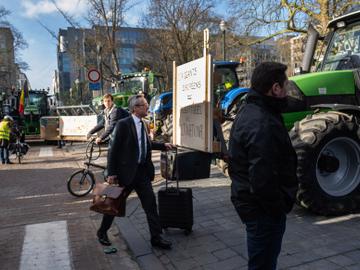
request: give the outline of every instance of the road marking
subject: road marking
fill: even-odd
[[[70,194],[68,193],[51,193],[53,194],[48,194],[34,195],[24,196],[16,197],[15,200],[27,199],[40,198],[45,197],[49,197],[62,196],[66,194]]]
[[[41,147],[40,150],[39,157],[51,157],[53,156],[53,152],[52,147]]]
[[[355,218],[359,218],[360,216],[360,214],[349,214],[349,215],[332,218],[330,218],[320,221],[313,222],[315,223],[313,224],[320,225],[325,225],[329,224],[342,222],[350,220]]]
[[[58,221],[54,222],[27,225],[25,228],[25,234],[21,257],[20,270],[46,270],[50,269],[54,270],[71,270],[70,261],[68,236],[67,225],[67,221]]]

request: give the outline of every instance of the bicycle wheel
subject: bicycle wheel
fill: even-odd
[[[73,196],[80,197],[87,195],[93,188],[95,184],[95,180],[94,176],[91,172],[84,170],[86,169],[82,169],[78,171],[77,171],[70,176],[67,182],[67,188],[68,190]]]
[[[19,164],[21,164],[22,154],[21,155],[21,150],[19,145],[17,145],[16,148],[16,156]]]
[[[101,154],[101,150],[100,145],[95,143],[95,140],[91,140],[87,145],[86,150],[86,157],[91,160],[95,160],[99,158]]]

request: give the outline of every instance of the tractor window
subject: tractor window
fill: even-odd
[[[332,39],[329,45],[327,53],[324,59],[323,71],[342,70],[360,68],[360,24],[346,28],[342,29],[338,29],[334,34]]]
[[[46,106],[46,103],[47,101],[45,96],[41,94],[34,94],[30,93],[29,96],[29,102],[28,100],[29,105],[33,105],[41,107]]]
[[[142,77],[135,77],[131,78],[127,78],[121,81],[119,89],[120,89],[120,93],[131,94],[136,94],[143,90],[144,88],[144,78]]]
[[[148,93],[151,97],[155,95],[163,92],[164,91],[163,87],[164,83],[163,78],[158,76],[154,76],[152,81],[154,82],[152,83],[151,84],[149,80],[149,93]]]
[[[306,103],[304,99],[304,96],[295,83],[296,82],[290,81],[289,82],[286,88],[287,90],[288,101],[288,105],[286,111],[287,112],[291,112],[302,111],[306,109]]]
[[[217,103],[222,98],[225,93],[235,88],[239,87],[239,83],[236,72],[235,68],[223,67],[216,67],[213,76],[213,84],[215,103]]]
[[[237,76],[235,69],[230,68],[226,67],[218,67],[215,69],[213,81],[214,81],[214,88],[216,92],[218,88],[222,90],[220,91],[224,91],[226,92],[239,86],[239,84]]]

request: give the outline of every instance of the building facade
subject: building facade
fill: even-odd
[[[15,63],[14,39],[11,29],[7,27],[0,27],[0,92],[9,94],[12,88],[17,88],[17,79],[18,69]]]
[[[113,73],[115,64],[111,52],[106,46],[104,33],[106,32],[104,27],[95,26],[90,29],[83,29],[70,27],[66,29],[60,29],[58,35],[57,57],[58,63],[58,96],[67,104],[66,97],[74,103],[81,103],[88,104],[91,99],[104,93],[112,91],[112,82],[107,79],[101,79],[102,90],[89,90],[89,81],[87,77],[88,71],[95,68],[103,75],[103,78],[109,78],[112,70]],[[120,27],[115,36],[117,46],[116,51],[118,65],[121,73],[133,72],[139,69],[137,63],[142,54],[139,44],[143,42],[146,36],[145,29],[140,28]]]
[[[304,35],[298,35],[300,36],[295,37],[290,40],[291,60],[291,67],[294,72],[300,68],[302,63],[302,58],[303,60],[305,50],[306,36]]]

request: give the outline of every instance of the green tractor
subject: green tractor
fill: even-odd
[[[289,105],[284,115],[285,124],[290,129],[290,136],[298,157],[298,166],[297,173],[299,181],[298,202],[304,207],[318,214],[327,215],[337,215],[356,212],[360,209],[360,95],[360,9],[333,20],[329,23],[330,32],[324,39],[326,49],[322,60],[318,67],[316,72],[304,74],[290,78],[289,95]],[[309,72],[318,39],[318,34],[314,29],[310,29],[305,54],[302,65],[304,73]]]
[[[50,107],[48,101],[48,93],[44,90],[29,90],[28,96],[25,98],[24,117],[24,131],[27,138],[38,138],[40,135],[40,117],[49,115],[50,111]]]
[[[144,71],[142,72],[137,72],[122,74],[120,80],[118,81],[118,85],[117,90],[113,94],[115,106],[120,106],[124,108],[128,108],[128,98],[134,94],[143,93],[149,102],[152,97],[159,93],[164,92],[164,79],[161,75],[154,73],[151,71]],[[92,104],[95,109],[99,112],[103,109],[102,101],[102,97],[97,97],[92,100]]]

